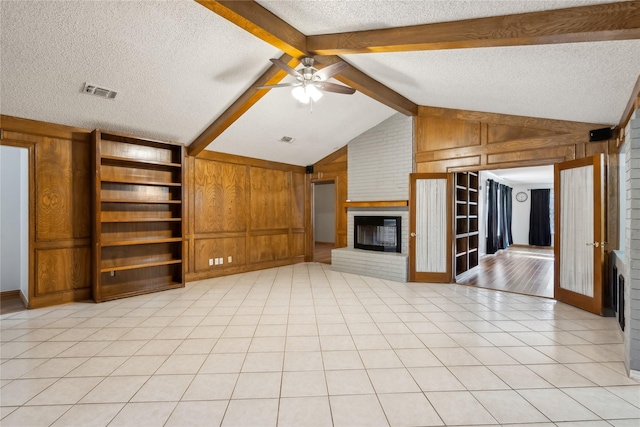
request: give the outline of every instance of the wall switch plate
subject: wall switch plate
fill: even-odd
[[[232,263],[232,256],[228,256],[228,263]]]
[[[219,259],[217,258],[215,258],[215,265],[219,265]]]
[[[117,274],[116,273],[115,271],[111,271],[110,274],[111,277],[113,277]]]
[[[219,263],[221,266],[224,262],[222,257],[220,258],[219,259]]]
[[[209,259],[209,266],[213,266],[214,264],[214,263],[213,259]]]

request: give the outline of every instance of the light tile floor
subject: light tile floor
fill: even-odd
[[[98,304],[77,303],[4,315],[0,318],[1,333],[0,363],[0,423],[3,427],[20,426],[386,426],[491,425],[564,426],[640,426],[640,383],[628,378],[624,370],[622,337],[614,318],[603,318],[551,300],[458,285],[406,284],[335,272],[327,265],[309,263],[189,283],[185,288]]]

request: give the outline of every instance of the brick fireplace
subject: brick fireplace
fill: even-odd
[[[407,203],[409,190],[409,176],[413,167],[413,119],[400,114],[396,114],[348,143],[348,170],[347,247],[332,250],[332,270],[346,272],[402,282],[407,282],[408,266],[408,237],[409,215]],[[365,242],[357,244],[358,234],[357,218],[367,217],[365,226],[359,233]]]

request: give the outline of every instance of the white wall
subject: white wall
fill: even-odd
[[[28,149],[0,145],[0,283],[0,291],[21,290],[24,296],[28,297],[28,158]]]
[[[531,188],[542,188],[540,187],[532,187],[529,185],[521,185],[513,186],[512,195],[512,235],[514,240],[513,244],[529,245],[529,225],[531,202]],[[516,201],[516,195],[521,192],[527,194],[527,200],[523,202]]]
[[[398,113],[350,141],[348,145],[348,199],[354,201],[368,201],[407,200],[409,191],[409,175],[413,170],[413,119]]]
[[[636,110],[626,128],[625,156],[626,200],[626,216],[624,226],[626,235],[624,252],[625,264],[624,272],[625,282],[625,306],[624,310],[626,322],[626,327],[624,333],[625,353],[628,368],[633,371],[633,375],[640,378],[640,219],[640,112]]]
[[[318,183],[314,185],[314,240],[320,242],[335,243],[335,183]]]

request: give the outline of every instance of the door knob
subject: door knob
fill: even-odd
[[[592,243],[586,243],[587,246],[592,246],[596,247],[596,248],[600,246],[600,243],[598,242],[594,242]]]
[[[411,232],[410,235],[412,237],[416,237],[417,236],[415,232]]]

